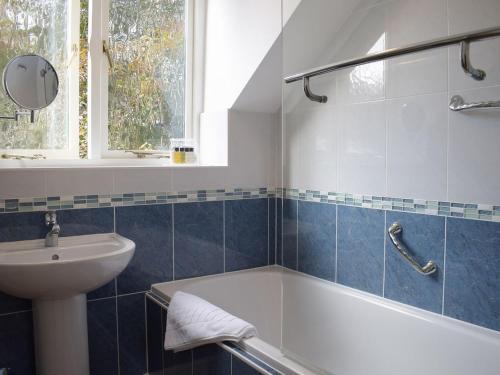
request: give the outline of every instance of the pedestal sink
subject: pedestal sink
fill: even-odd
[[[0,291],[21,298],[33,299],[33,309],[37,371],[37,375],[88,375],[89,371],[86,303],[86,293],[105,285],[123,271],[133,256],[135,249],[135,243],[115,233],[59,238],[59,247],[45,247],[44,240],[23,241],[0,243]]]

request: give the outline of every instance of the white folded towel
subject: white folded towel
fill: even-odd
[[[249,323],[228,313],[223,310],[196,296],[182,292],[176,292],[173,296],[169,305],[167,316],[167,322],[165,340],[164,346],[165,350],[182,351],[206,344],[224,341],[239,341],[243,339],[257,335],[257,331],[255,327]]]

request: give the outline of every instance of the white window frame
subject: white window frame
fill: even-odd
[[[108,150],[108,90],[109,64],[106,55],[103,50],[103,41],[109,41],[109,30],[108,26],[109,16],[109,5],[111,0],[89,0],[89,28],[88,99],[88,156],[90,160],[109,159],[133,159],[137,156],[122,150]],[[193,64],[194,28],[193,24],[194,8],[194,0],[185,0],[185,78],[185,112],[184,116],[185,137],[190,139],[193,135]]]
[[[67,108],[66,108],[68,120],[68,137],[66,147],[59,149],[0,149],[1,154],[26,156],[30,157],[36,154],[41,155],[49,159],[78,159],[79,155],[79,53],[80,31],[80,0],[69,0],[68,2],[66,26],[67,24],[66,57],[67,64],[66,69],[67,85],[68,85],[66,93],[67,97]],[[7,160],[1,162],[4,163],[9,161]]]

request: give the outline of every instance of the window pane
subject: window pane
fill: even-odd
[[[109,24],[110,30],[110,44],[114,63],[109,80],[109,105],[108,146],[110,150],[145,149],[164,149],[168,146],[170,138],[184,137],[185,48],[184,25],[184,0],[111,0]]]
[[[8,61],[16,55],[33,53],[38,54],[50,61],[57,71],[59,78],[59,94],[53,103],[47,108],[36,112],[36,120],[34,124],[29,123],[29,116],[23,116],[18,123],[10,120],[0,120],[0,149],[39,149],[43,150],[58,149],[64,149],[68,147],[68,99],[66,94],[67,80],[67,27],[68,1],[64,0],[0,0],[0,69],[4,68]],[[12,115],[17,108],[15,104],[1,91],[0,96],[0,115]]]

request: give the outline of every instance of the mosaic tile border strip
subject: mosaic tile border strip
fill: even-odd
[[[267,198],[276,196],[275,190],[266,188],[245,189],[241,188],[233,189],[198,190],[192,191],[170,192],[127,193],[117,194],[84,195],[78,196],[55,196],[35,198],[0,199],[0,213],[28,212],[67,209],[97,208],[110,207],[142,205],[216,201],[248,199]]]
[[[235,188],[231,189],[199,190],[175,192],[148,192],[71,196],[58,196],[12,199],[0,199],[0,213],[30,212],[51,210],[93,208],[142,205],[232,200],[283,197],[291,199],[323,203],[343,205],[392,211],[399,211],[441,216],[446,216],[500,222],[500,206],[470,203],[465,203],[379,196],[297,189],[277,188],[255,188],[251,189]]]
[[[464,203],[428,200],[388,197],[332,192],[297,189],[292,189],[278,188],[276,196],[291,199],[324,203],[394,211],[398,211],[443,216],[489,221],[500,222],[500,206],[469,203]]]

